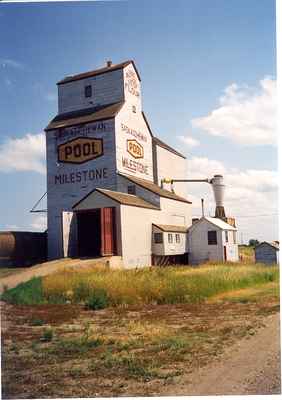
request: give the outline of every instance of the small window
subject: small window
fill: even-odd
[[[128,188],[128,194],[135,195],[136,195],[136,186],[134,185],[129,185]]]
[[[136,113],[136,106],[134,105],[133,104],[132,109],[133,113]]]
[[[175,234],[175,237],[176,243],[180,243],[180,234]]]
[[[159,244],[163,243],[163,233],[154,233],[154,243]]]
[[[228,231],[225,231],[225,242],[228,243]]]
[[[168,243],[173,243],[173,236],[170,232],[168,235]]]
[[[236,244],[236,231],[233,231],[233,243]]]
[[[92,86],[90,85],[86,86],[85,87],[85,96],[86,98],[91,97],[92,97]]]
[[[217,245],[217,232],[215,231],[208,231],[208,245]]]

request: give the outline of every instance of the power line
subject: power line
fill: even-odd
[[[273,214],[264,214],[258,215],[260,214],[254,215],[249,215],[239,216],[235,216],[235,218],[250,218],[265,217],[269,217],[276,216],[279,214],[277,213]]]

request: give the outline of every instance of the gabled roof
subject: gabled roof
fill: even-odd
[[[229,224],[228,224],[219,218],[209,217],[204,217],[206,220],[222,229],[223,230],[232,230],[236,231],[237,229],[232,226]]]
[[[153,142],[157,145],[173,153],[178,156],[182,157],[182,158],[186,159],[186,157],[182,154],[158,138],[154,136],[153,138]]]
[[[141,81],[141,79],[137,69],[133,60],[128,60],[118,64],[113,64],[109,67],[105,67],[90,71],[70,76],[68,76],[58,82],[57,85],[59,85],[74,81],[91,77],[114,71],[119,69],[123,69],[124,68],[130,64],[132,64],[138,77],[139,81]]]
[[[167,190],[161,188],[157,185],[147,180],[131,176],[118,172],[118,176],[119,175],[125,178],[141,187],[158,195],[161,197],[167,198],[178,201],[190,204],[192,204],[192,202],[182,197],[177,195],[174,193]]]
[[[255,246],[255,248],[256,248],[264,244],[268,245],[274,248],[276,249],[274,250],[279,250],[279,244],[276,242],[268,242],[264,241]]]
[[[228,224],[222,220],[218,218],[210,217],[202,217],[196,222],[190,226],[189,231],[193,230],[195,226],[199,225],[202,222],[206,220],[207,221],[223,230],[229,230],[236,231],[238,230],[234,227]]]
[[[153,226],[154,226],[165,232],[169,232],[186,233],[188,229],[188,227],[184,226],[176,225],[172,225],[154,224],[153,222]]]
[[[47,131],[55,129],[68,127],[90,122],[109,119],[114,118],[123,106],[124,102],[113,103],[108,105],[93,107],[81,110],[60,114],[57,115],[48,125],[44,130]]]
[[[137,196],[105,189],[97,188],[90,192],[78,202],[73,206],[73,211],[77,211],[81,208],[82,204],[87,198],[93,194],[93,193],[98,192],[106,196],[119,203],[120,204],[150,209],[159,210],[159,208]],[[76,207],[81,206],[78,208]]]

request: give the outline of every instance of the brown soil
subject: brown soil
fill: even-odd
[[[278,302],[271,299],[262,303],[232,303],[227,302],[192,305],[139,306],[95,311],[86,310],[81,306],[66,305],[16,306],[4,304],[2,308],[2,344],[3,348],[2,381],[4,398],[43,398],[137,396],[210,394],[275,393],[280,391],[279,369]],[[42,341],[46,327],[52,327],[53,339],[49,341]]]

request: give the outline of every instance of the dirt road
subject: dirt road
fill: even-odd
[[[279,313],[265,318],[265,327],[260,329],[253,337],[247,339],[245,338],[239,341],[233,346],[226,350],[221,360],[210,363],[206,366],[192,373],[183,377],[180,384],[176,387],[166,388],[166,395],[239,395],[258,394],[262,395],[273,394],[281,394],[280,351],[280,340]]]

